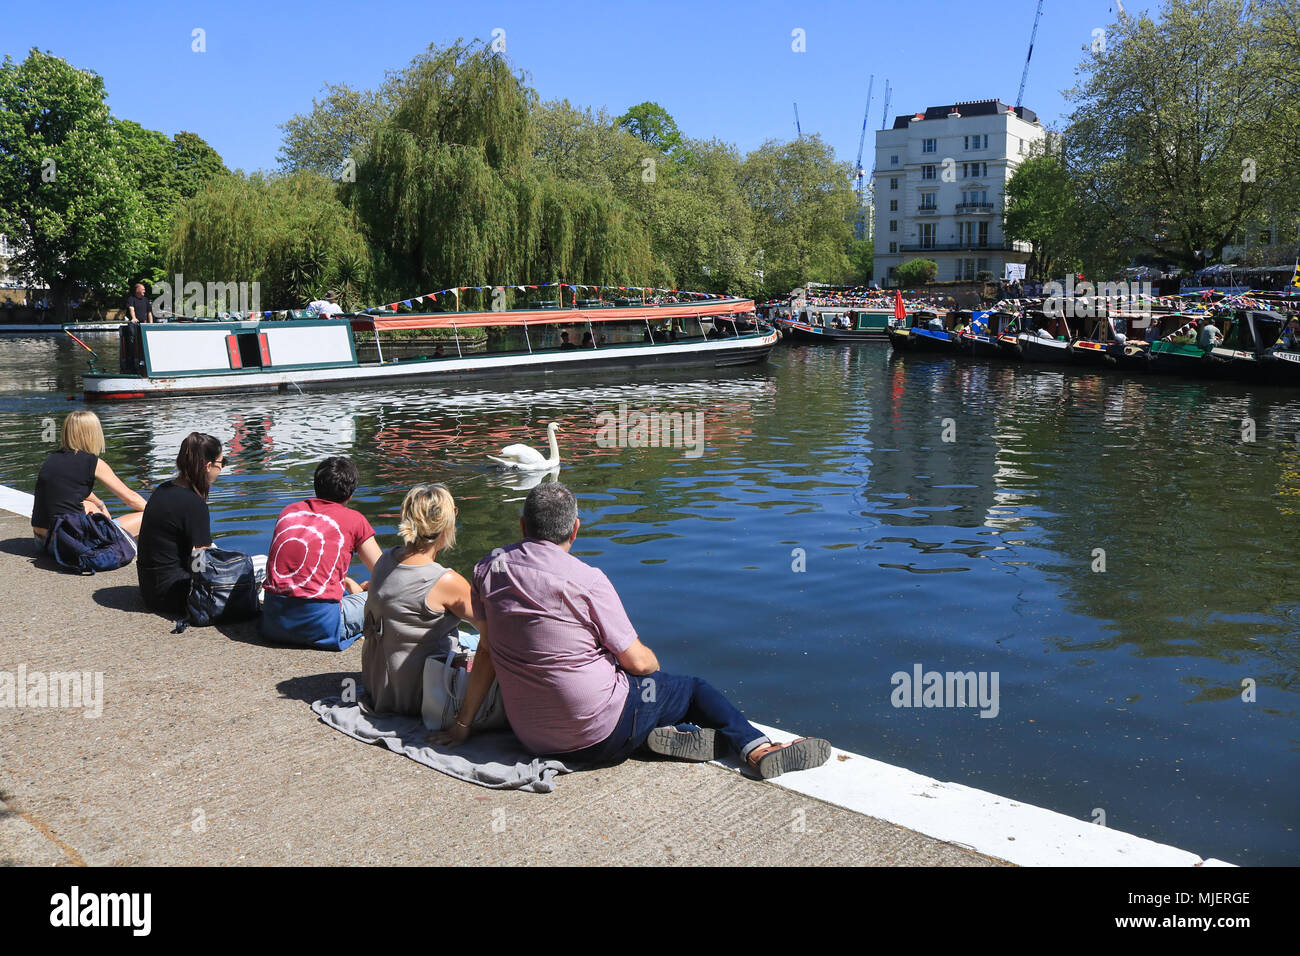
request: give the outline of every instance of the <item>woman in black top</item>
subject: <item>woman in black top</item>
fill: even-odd
[[[94,413],[87,410],[78,410],[68,416],[62,425],[59,450],[50,455],[40,469],[36,483],[31,521],[36,542],[42,547],[55,518],[65,514],[100,512],[112,518],[103,501],[94,494],[95,480],[99,481],[133,510],[114,522],[133,537],[139,534],[145,499],[122,482],[103,458],[105,441],[100,421]]]
[[[179,476],[160,485],[152,494],[145,509],[140,531],[137,564],[138,579],[144,602],[152,610],[173,614],[184,614],[191,578],[191,564],[194,553],[212,545],[207,497],[212,483],[220,473],[225,461],[221,442],[211,435],[193,432],[183,442],[176,461]]]

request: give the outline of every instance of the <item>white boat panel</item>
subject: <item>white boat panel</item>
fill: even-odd
[[[201,327],[187,326],[174,329],[160,328],[150,328],[146,329],[150,371],[155,374],[209,370],[214,371],[231,369],[226,339],[230,333],[228,329],[205,329]]]

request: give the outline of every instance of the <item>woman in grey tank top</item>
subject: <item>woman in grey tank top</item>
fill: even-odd
[[[456,508],[450,492],[442,484],[423,484],[413,487],[404,499],[398,531],[405,543],[382,554],[372,571],[365,611],[362,682],[373,711],[417,716],[421,713],[424,662],[429,656],[445,656],[456,644],[456,628],[462,619],[474,624],[470,584],[460,574],[437,563],[437,553],[455,545]]]

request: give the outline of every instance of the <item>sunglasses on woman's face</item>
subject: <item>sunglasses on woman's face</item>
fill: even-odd
[[[212,462],[210,464],[215,466],[219,468],[223,467],[227,460],[223,457]]]

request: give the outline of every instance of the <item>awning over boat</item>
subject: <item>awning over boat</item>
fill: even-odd
[[[703,318],[751,313],[755,310],[754,301],[747,299],[723,299],[697,302],[635,307],[549,309],[475,312],[444,312],[428,314],[397,314],[385,315],[355,314],[347,317],[356,331],[384,331],[418,329],[443,329],[560,324],[641,321],[656,322],[676,318]]]

